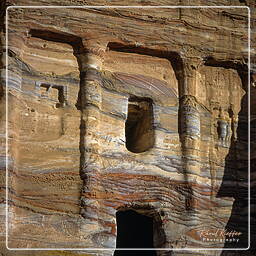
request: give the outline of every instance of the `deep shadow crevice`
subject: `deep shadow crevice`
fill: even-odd
[[[116,248],[159,248],[164,246],[165,242],[165,234],[162,228],[162,224],[160,215],[152,209],[140,208],[124,208],[126,209],[121,209],[116,213],[117,223],[117,241]],[[157,255],[155,250],[116,250],[114,255],[117,256],[131,255],[150,256],[155,256]]]

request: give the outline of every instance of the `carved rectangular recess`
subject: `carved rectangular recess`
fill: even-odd
[[[128,102],[128,112],[126,121],[125,125],[126,141],[126,146],[128,150],[135,153],[139,153],[144,152],[148,150],[154,146],[154,142],[155,138],[153,124],[153,106],[151,98],[143,98],[131,96]]]
[[[67,103],[68,93],[67,86],[61,85],[52,84],[43,82],[36,82],[36,89],[40,91],[40,97],[49,99],[54,101],[57,102],[56,105],[57,109],[59,107],[64,107],[68,102]]]

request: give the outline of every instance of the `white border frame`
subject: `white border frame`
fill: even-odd
[[[246,6],[10,6],[6,8],[6,15],[5,19],[6,23],[6,69],[6,115],[6,247],[8,250],[17,251],[23,250],[34,251],[42,250],[43,251],[56,251],[60,250],[77,251],[104,251],[127,250],[144,250],[167,251],[197,251],[201,250],[208,251],[242,250],[242,251],[250,249],[250,207],[250,69],[251,71],[250,64],[250,54],[251,26],[250,22],[251,18],[250,8]],[[235,8],[248,9],[248,27],[247,31],[248,39],[248,64],[247,62],[248,68],[248,247],[246,248],[12,248],[8,247],[8,235],[9,231],[8,226],[8,202],[9,198],[8,179],[8,77],[8,65],[9,67],[8,58],[8,9],[17,9],[19,8],[38,9],[60,9],[64,8],[81,9],[90,9],[94,8],[105,9],[111,8],[122,9],[126,8],[143,9],[174,9],[178,8],[185,9],[189,8],[193,9],[202,8],[200,9],[211,8],[216,9],[220,8],[225,9]]]

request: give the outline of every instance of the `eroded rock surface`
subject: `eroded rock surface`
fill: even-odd
[[[9,248],[52,248],[53,251],[9,251],[3,248],[0,252],[5,255],[113,255],[114,251],[88,251],[84,248],[114,248],[118,246],[131,246],[135,241],[128,240],[128,233],[136,239],[136,246],[179,249],[190,248],[248,248],[248,86],[251,90],[251,119],[254,123],[256,111],[253,103],[255,99],[254,74],[248,73],[248,10],[245,6],[253,7],[253,2],[230,1],[241,8],[174,9],[160,8],[76,8],[10,8],[8,12],[9,19],[8,42],[8,146],[8,244]],[[1,59],[1,96],[1,177],[1,225],[4,231],[5,198],[5,102],[5,58]],[[157,255],[233,255],[226,251],[202,250],[188,251],[157,251]],[[9,5],[59,5],[60,3],[45,0],[31,1],[9,1]],[[105,5],[102,1],[91,2],[64,0],[61,5]],[[129,1],[129,5],[168,5],[166,1],[155,2]],[[3,42],[6,36],[2,29],[1,51],[4,58],[6,52]],[[78,252],[53,250],[57,248],[82,248]],[[231,240],[228,233],[223,239],[223,232],[236,231]],[[176,5],[188,5],[188,1],[177,1]],[[251,17],[254,22],[255,13],[252,7]],[[216,1],[215,5],[224,5],[223,1]],[[127,255],[122,253],[116,251],[114,255]],[[252,141],[252,154],[254,157],[254,145]],[[194,1],[195,5],[201,5],[200,1]],[[0,234],[4,241],[5,231]],[[248,84],[248,75],[253,79]]]

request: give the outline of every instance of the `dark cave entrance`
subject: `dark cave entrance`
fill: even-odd
[[[128,102],[128,112],[127,119],[125,124],[126,144],[126,148],[130,151],[134,153],[139,153],[144,152],[148,150],[153,147],[154,143],[153,117],[153,102],[150,98],[146,98],[131,96]]]
[[[128,210],[124,211],[118,211],[116,215],[117,223],[117,239],[116,248],[154,248],[153,238],[154,234],[154,218],[150,217],[140,214],[133,210]],[[131,255],[152,256],[156,256],[156,251],[135,250],[125,251],[120,250],[116,250],[114,254],[116,256],[127,256]]]

